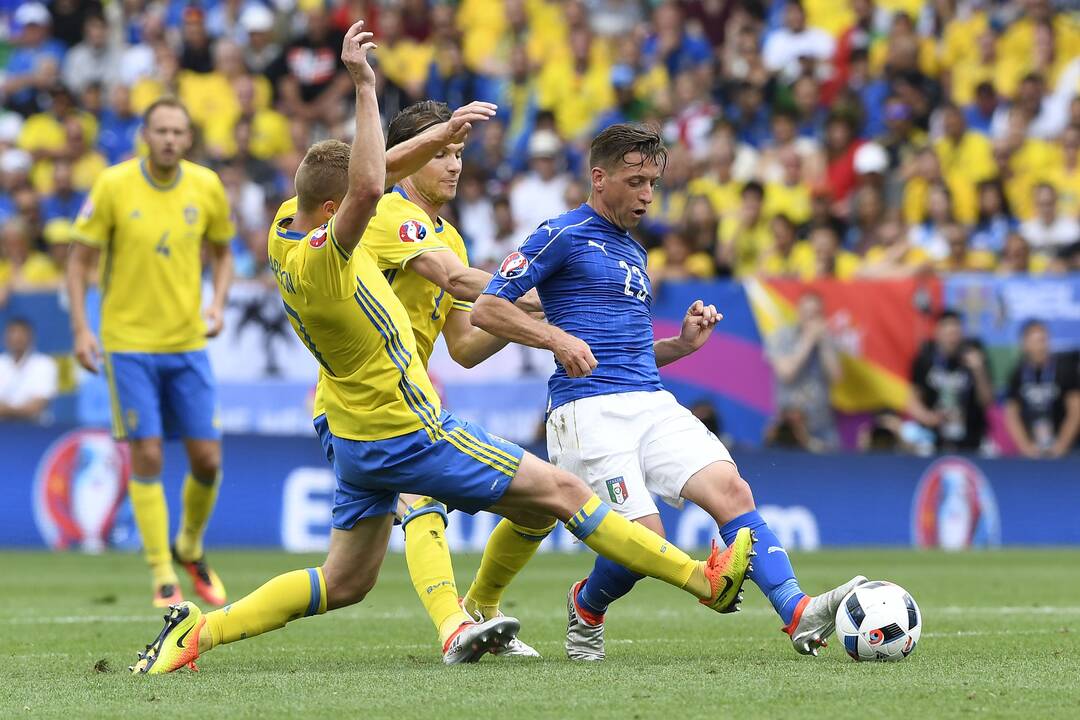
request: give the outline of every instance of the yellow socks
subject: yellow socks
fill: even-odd
[[[287,622],[303,617],[324,613],[326,609],[326,584],[321,567],[292,571],[275,577],[241,600],[209,613],[205,617],[210,640],[209,648],[200,646],[200,652],[218,645],[248,638],[283,627]]]
[[[498,524],[487,541],[477,575],[465,597],[465,608],[472,614],[478,614],[487,619],[497,615],[502,594],[506,587],[533,556],[540,544],[556,526],[556,522],[545,528],[530,528],[516,524],[504,518]]]
[[[196,478],[190,473],[185,477],[182,496],[183,501],[180,528],[176,540],[176,550],[180,558],[187,561],[200,559],[203,555],[203,538],[207,524],[214,507],[218,492],[220,474],[208,482]]]
[[[141,478],[132,476],[128,489],[134,515],[142,540],[145,558],[152,570],[154,585],[177,584],[177,577],[173,568],[168,539],[168,527],[169,521],[164,489],[159,477]]]
[[[567,529],[596,552],[638,573],[651,576],[692,593],[700,598],[709,596],[711,590],[699,563],[680,549],[638,523],[631,522],[614,512],[594,494],[566,524]]]
[[[412,504],[403,519],[403,526],[405,534],[405,552],[409,573],[417,594],[438,631],[440,643],[444,644],[457,628],[468,619],[460,607],[451,558],[445,537],[446,514],[442,505],[430,498],[424,498]]]

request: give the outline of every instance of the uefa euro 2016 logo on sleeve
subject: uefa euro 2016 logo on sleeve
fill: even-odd
[[[131,517],[121,518],[130,470],[130,463],[125,446],[114,442],[107,432],[98,430],[77,430],[63,435],[48,448],[40,461],[35,475],[33,501],[35,521],[39,531],[48,545],[55,549],[79,548],[89,552],[99,552],[107,546],[129,546],[136,535]]]
[[[529,265],[528,259],[520,251],[514,251],[504,259],[500,267],[499,274],[503,279],[513,279],[519,277],[525,273]]]
[[[997,502],[990,482],[978,466],[966,458],[950,456],[938,459],[925,470],[916,489],[912,507],[912,541],[918,547],[956,550],[976,547],[1000,545],[1001,525]]]
[[[325,245],[327,237],[327,229],[323,226],[311,236],[309,243],[312,248],[320,248]]]
[[[610,501],[614,504],[619,505],[623,504],[627,499],[628,495],[628,490],[624,478],[620,476],[606,481]]]
[[[423,223],[415,220],[407,220],[400,225],[399,230],[399,239],[403,242],[420,242],[424,240],[427,234],[427,229]]]

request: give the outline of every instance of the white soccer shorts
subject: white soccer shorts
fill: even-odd
[[[683,505],[682,489],[692,474],[717,461],[735,462],[724,444],[666,390],[609,394],[584,398],[560,406],[551,412],[547,421],[547,442],[550,461],[555,465],[584,479],[594,492],[620,514],[632,520],[659,512],[651,494],[652,492],[677,509]]]

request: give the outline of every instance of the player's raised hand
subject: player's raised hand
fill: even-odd
[[[696,300],[688,309],[683,321],[680,333],[680,341],[685,344],[692,351],[699,349],[707,341],[716,325],[724,317],[717,310],[714,305],[705,305],[702,300]]]
[[[582,340],[567,333],[562,333],[560,339],[553,347],[553,352],[556,358],[566,371],[568,376],[572,378],[581,378],[589,376],[598,364],[588,344]]]
[[[77,332],[74,338],[74,349],[76,357],[80,365],[87,370],[93,373],[98,373],[101,357],[101,353],[100,346],[96,337],[92,331],[88,329],[84,329],[81,331]]]
[[[220,334],[224,326],[224,312],[223,308],[216,306],[209,306],[204,313],[204,317],[206,322],[206,337],[211,338],[215,337]]]
[[[360,19],[350,27],[343,42],[341,58],[357,87],[365,85],[375,86],[375,74],[368,60],[368,52],[378,46],[372,42],[373,33],[363,31],[364,21]]]
[[[463,143],[467,138],[473,124],[491,119],[495,116],[497,109],[496,104],[479,101],[474,101],[455,110],[447,123],[448,143]]]

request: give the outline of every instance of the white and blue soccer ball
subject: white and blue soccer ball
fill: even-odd
[[[848,655],[857,661],[898,661],[904,659],[914,651],[922,631],[922,615],[913,597],[900,586],[886,581],[871,581],[858,586],[845,597],[837,611],[836,620],[836,632]]]

